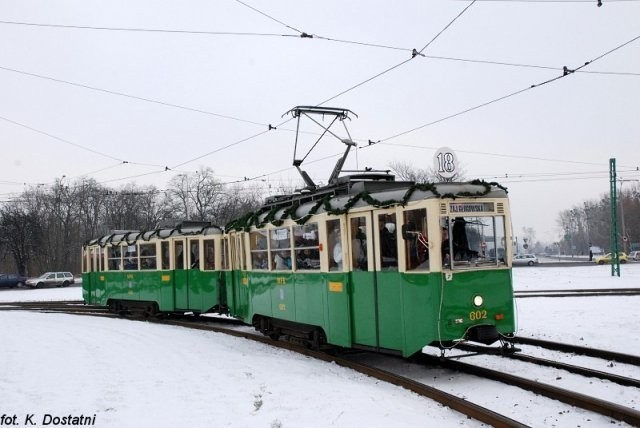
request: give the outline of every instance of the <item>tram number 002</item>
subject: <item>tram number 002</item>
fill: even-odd
[[[476,311],[472,311],[469,313],[469,317],[471,321],[475,321],[485,319],[487,318],[487,311],[485,310],[480,310]]]

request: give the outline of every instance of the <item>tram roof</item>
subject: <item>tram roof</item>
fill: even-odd
[[[479,198],[507,198],[507,190],[498,184],[477,180],[469,182],[418,183],[411,181],[394,181],[392,176],[383,175],[392,179],[363,179],[359,176],[355,177],[351,176],[343,177],[337,184],[318,189],[317,191],[272,197],[267,200],[261,209],[229,224],[228,230],[245,228],[252,225],[260,227],[266,223],[291,218],[296,220],[312,214],[318,214],[327,212],[336,214],[341,211],[373,205],[377,207],[390,207],[398,205],[403,205],[409,202],[432,199]],[[296,207],[293,213],[292,208]]]
[[[103,247],[109,244],[114,245],[118,245],[125,243],[130,246],[140,241],[146,242],[155,239],[165,239],[170,237],[174,237],[196,235],[218,235],[222,233],[222,228],[208,223],[195,223],[185,222],[173,227],[160,228],[148,231],[132,230],[120,230],[89,241],[84,245],[88,246],[97,245]]]

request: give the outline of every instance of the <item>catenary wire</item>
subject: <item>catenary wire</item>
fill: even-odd
[[[564,68],[564,72],[560,75],[530,86],[493,99],[432,121],[405,131],[403,131],[380,140],[368,145],[370,146],[391,140],[408,134],[424,128],[462,115],[479,109],[505,100],[528,91],[554,82],[574,73],[616,51],[640,39],[639,35],[617,46],[573,69]]]

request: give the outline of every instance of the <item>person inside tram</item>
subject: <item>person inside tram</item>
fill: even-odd
[[[276,253],[274,257],[274,260],[275,270],[289,270],[291,267],[291,260],[289,255],[287,251],[281,251],[277,253]]]
[[[469,260],[473,258],[477,258],[479,253],[476,251],[470,249],[468,240],[466,227],[467,221],[461,217],[457,217],[454,221],[452,230],[453,238],[453,244],[454,258],[457,260]]]
[[[397,250],[396,223],[389,220],[384,225],[381,231],[381,245],[382,267],[390,268],[397,267]]]

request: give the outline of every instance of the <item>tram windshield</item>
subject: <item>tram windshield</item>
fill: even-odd
[[[503,216],[471,216],[467,217],[442,217],[442,260],[443,266],[453,269],[461,269],[476,266],[497,266],[505,264],[505,245],[506,241],[505,228],[505,221]]]

